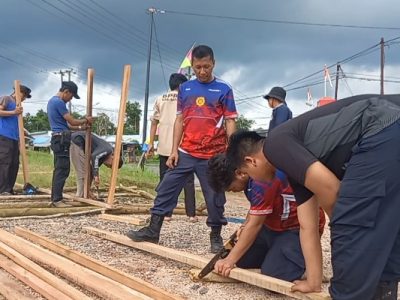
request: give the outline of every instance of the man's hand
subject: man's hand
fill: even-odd
[[[310,283],[306,280],[296,280],[295,282],[294,280],[294,284],[291,288],[292,293],[293,292],[298,291],[305,293],[316,292],[321,292],[321,285],[319,284],[312,284]]]
[[[148,149],[145,155],[146,159],[152,157],[154,154],[154,146],[153,144],[149,144],[148,147]]]
[[[178,163],[179,156],[178,152],[174,152],[176,153],[172,153],[169,157],[166,163],[167,166],[172,169],[176,167]]]
[[[86,122],[86,124],[92,124],[94,122],[94,118],[90,116],[86,117],[85,116]]]
[[[100,181],[99,176],[95,176],[94,179],[94,185],[97,187],[99,187]]]
[[[17,115],[22,114],[23,113],[23,109],[22,106],[18,106],[20,107],[16,107],[14,111],[14,114]]]
[[[235,263],[234,263],[227,258],[225,258],[217,261],[214,267],[215,272],[216,272],[222,276],[227,277],[229,276],[230,272],[234,267],[235,269]]]

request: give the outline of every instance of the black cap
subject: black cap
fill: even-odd
[[[263,96],[263,98],[268,100],[270,98],[274,98],[280,100],[281,102],[285,102],[286,94],[286,90],[281,87],[273,87],[267,95]]]
[[[72,81],[63,81],[62,84],[61,90],[63,90],[67,89],[72,93],[74,98],[79,99],[81,99],[80,98],[77,92],[78,92],[78,86]]]
[[[31,94],[31,89],[26,86],[22,85],[20,85],[20,90],[26,97],[27,98],[31,98],[30,92]]]

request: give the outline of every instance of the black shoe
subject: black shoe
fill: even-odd
[[[396,281],[390,281],[386,282],[386,281],[379,282],[379,283],[374,296],[373,300],[397,300],[398,282]]]
[[[223,247],[223,240],[221,236],[221,227],[211,227],[210,239],[211,245],[211,253],[218,253]]]
[[[128,231],[127,236],[131,239],[136,242],[141,242],[145,241],[153,243],[158,243],[159,241],[159,237],[162,225],[164,218],[164,216],[163,216],[152,214],[151,217],[150,224],[147,226],[142,228],[137,231],[131,230]]]

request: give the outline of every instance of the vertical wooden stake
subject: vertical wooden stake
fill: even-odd
[[[114,150],[114,157],[112,165],[112,170],[109,190],[107,204],[113,205],[118,169],[119,162],[122,145],[121,146],[124,126],[125,121],[126,105],[128,97],[129,88],[131,73],[131,65],[125,65],[124,70],[123,81],[122,86],[120,106],[118,120],[118,125],[117,129],[115,145]]]
[[[89,198],[91,183],[91,162],[90,164],[91,158],[91,127],[87,127],[86,131],[85,144],[85,163],[84,167],[85,172],[84,185],[84,198]],[[93,92],[94,69],[90,68],[89,67],[87,77],[87,105],[86,116],[91,118],[92,114]]]
[[[29,182],[28,162],[27,159],[25,144],[25,137],[23,119],[23,115],[19,113],[18,118],[19,140],[20,155],[21,155],[23,171],[23,176],[24,182],[25,184]],[[21,100],[20,81],[15,79],[14,83],[14,87],[16,99],[16,103],[17,107],[21,107]]]

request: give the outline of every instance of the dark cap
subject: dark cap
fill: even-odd
[[[20,85],[20,90],[26,97],[27,98],[31,98],[30,92],[31,94],[31,89],[23,85]]]
[[[277,99],[282,102],[285,102],[286,94],[286,90],[281,87],[273,87],[267,95],[263,96],[263,98],[268,100],[269,98],[273,98]]]
[[[61,89],[62,91],[66,89],[70,91],[73,95],[74,98],[79,99],[81,99],[80,98],[77,92],[78,92],[78,86],[72,81],[64,81],[63,80]]]

